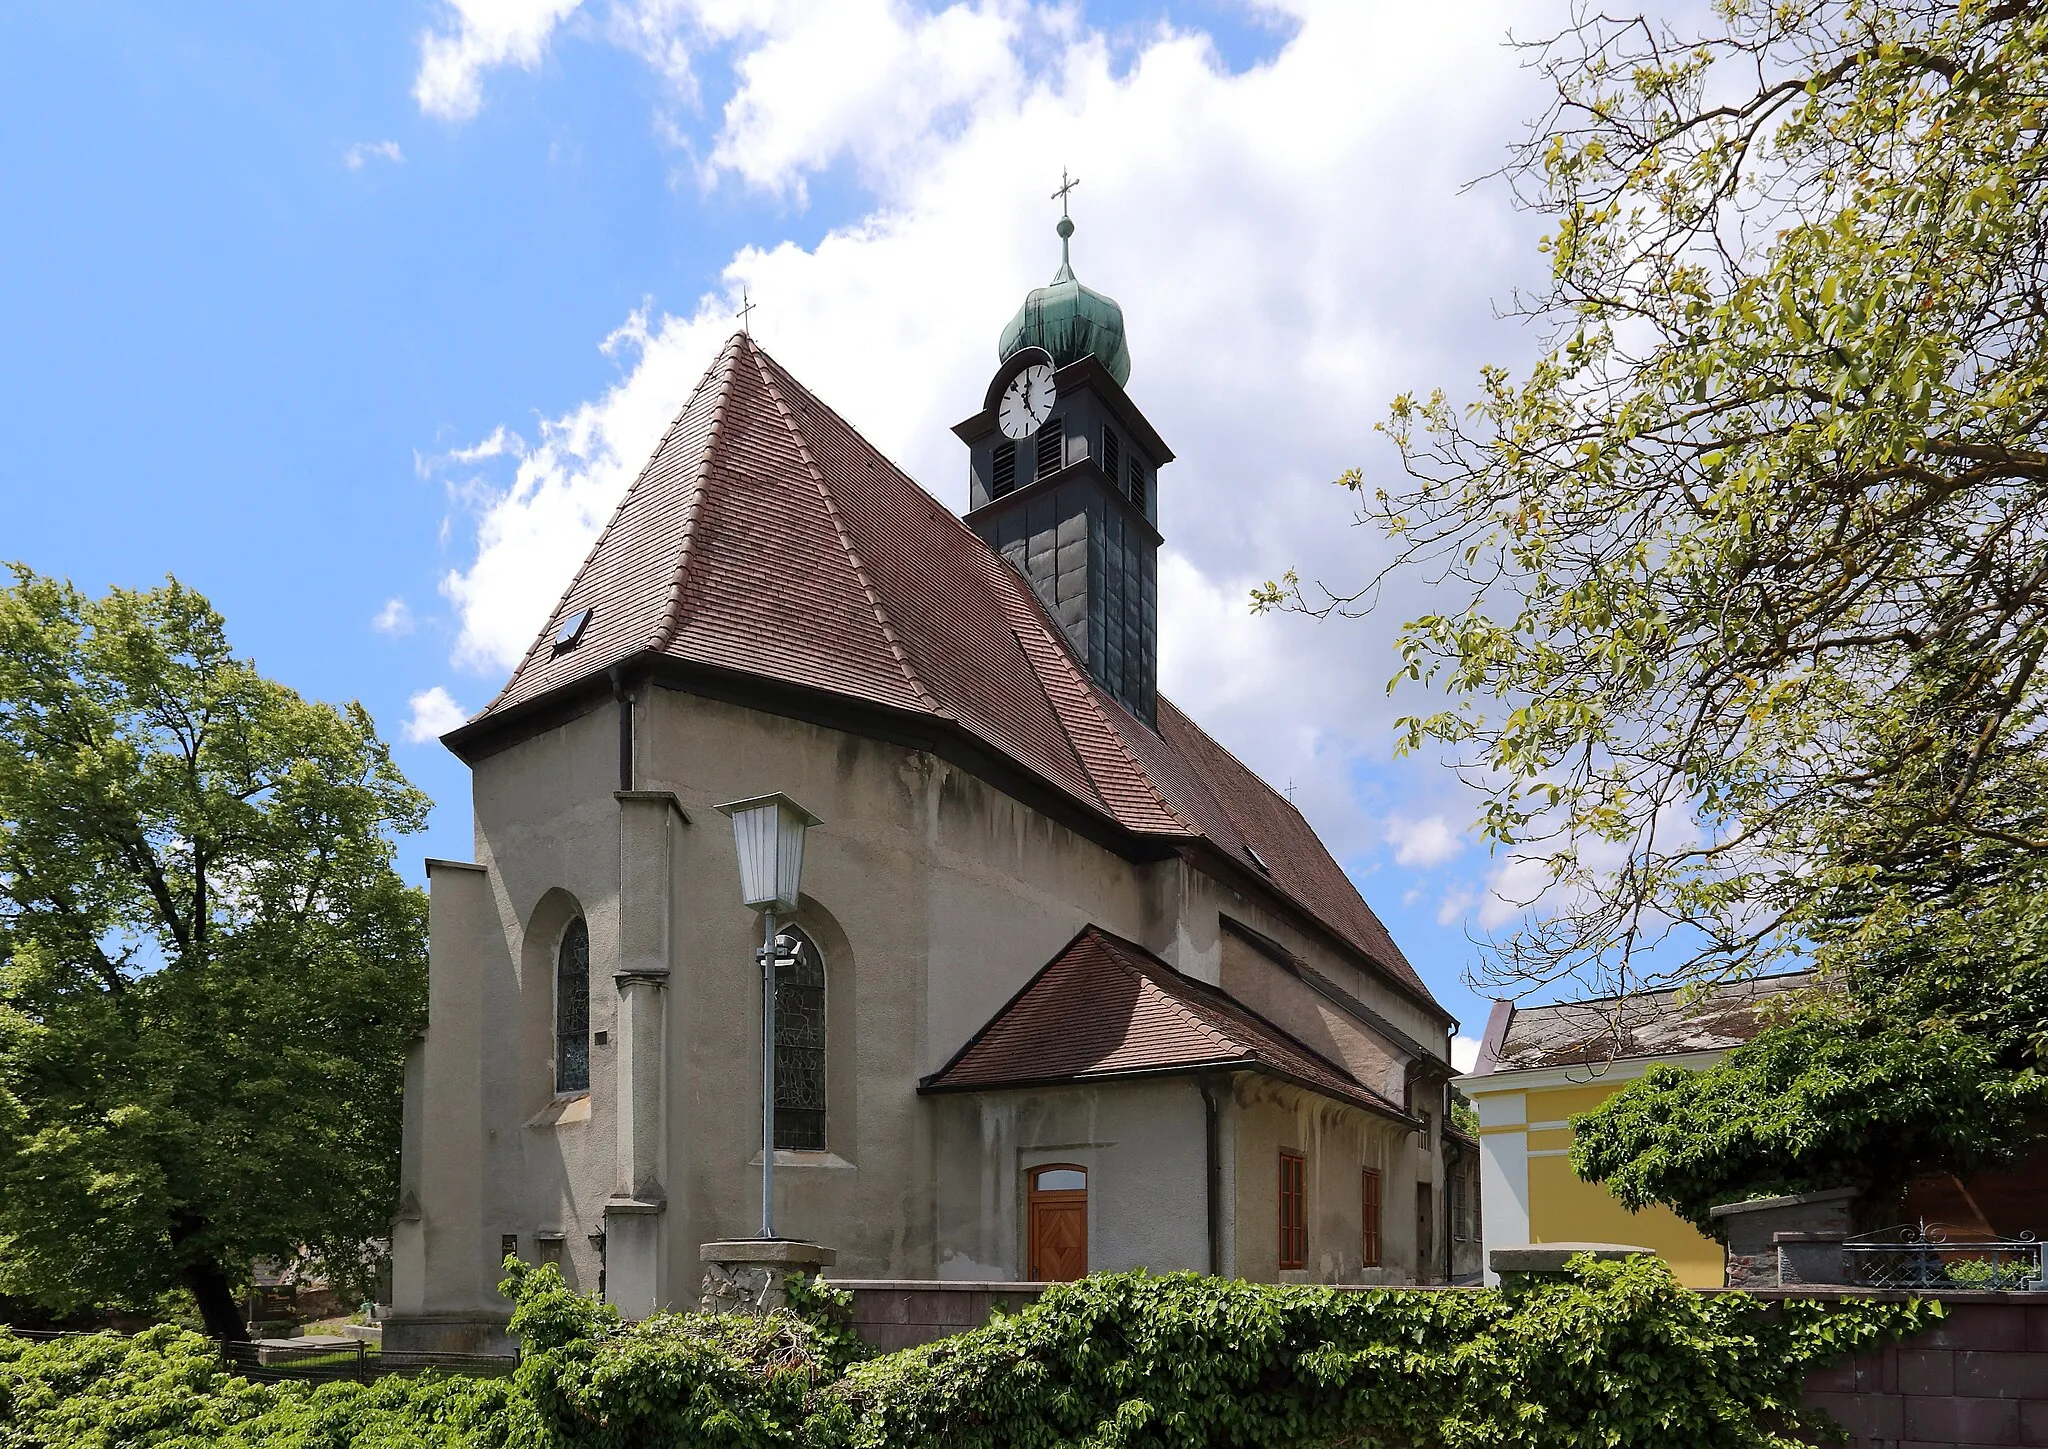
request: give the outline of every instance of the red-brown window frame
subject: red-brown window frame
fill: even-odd
[[[1366,1168],[1362,1170],[1361,1189],[1361,1250],[1363,1266],[1369,1268],[1381,1267],[1381,1239],[1382,1179],[1379,1169]]]
[[[1278,1225],[1279,1267],[1283,1269],[1305,1268],[1307,1260],[1307,1235],[1305,1189],[1305,1156],[1300,1152],[1282,1149],[1279,1154],[1278,1205]]]

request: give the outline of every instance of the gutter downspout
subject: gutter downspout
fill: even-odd
[[[619,704],[618,731],[618,758],[619,790],[630,793],[634,788],[633,779],[634,734],[632,697],[626,685],[621,667],[613,665],[608,672],[614,698]]]
[[[1205,1181],[1208,1271],[1213,1276],[1221,1276],[1224,1271],[1223,1212],[1223,1169],[1221,1147],[1221,1101],[1222,1081],[1213,1074],[1204,1074],[1199,1079],[1204,1108],[1206,1172]]]

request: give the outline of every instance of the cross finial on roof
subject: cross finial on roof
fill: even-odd
[[[734,315],[742,321],[742,332],[750,335],[750,315],[755,306],[750,299],[746,288],[743,284],[742,297],[743,305]]]
[[[1062,216],[1056,228],[1062,242],[1062,265],[1054,281],[1072,280],[1073,275],[1070,262],[1069,241],[1075,229],[1074,225],[1068,213],[1068,198],[1072,190],[1080,184],[1080,178],[1071,177],[1063,166],[1062,177],[1062,186],[1052,193],[1052,198],[1060,201],[1062,205]]]
[[[1071,178],[1063,167],[1062,178],[1062,186],[1052,193],[1052,198],[1061,201],[1063,218],[1067,217],[1068,209],[1068,197],[1072,190],[1080,184],[1080,178]]]

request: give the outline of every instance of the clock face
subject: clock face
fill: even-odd
[[[1023,439],[1037,431],[1049,417],[1056,398],[1052,368],[1042,363],[1035,363],[1021,370],[1005,387],[998,406],[998,422],[1003,435],[1011,439]]]

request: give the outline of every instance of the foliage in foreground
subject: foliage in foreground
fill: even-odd
[[[1994,1142],[2015,1154],[2035,1140],[2015,1108],[2038,1087],[2048,1018],[2035,1015],[2031,1053],[1999,1029],[1942,1062],[1915,1035],[1966,1036],[1982,995],[1966,980],[1948,1001],[1906,1000],[1936,974],[1892,937],[1974,939],[2040,973],[2042,953],[2023,916],[2048,885],[2048,412],[2048,7],[2005,0],[1728,0],[1652,15],[1579,7],[1561,33],[1526,50],[1555,97],[1505,170],[1517,198],[1548,219],[1549,289],[1524,302],[1547,340],[1526,372],[1487,369],[1469,408],[1440,393],[1397,398],[1386,426],[1409,476],[1378,488],[1358,469],[1341,479],[1396,553],[1386,571],[1310,596],[1292,577],[1258,591],[1263,606],[1355,613],[1426,581],[1429,611],[1402,627],[1403,679],[1435,687],[1426,712],[1403,721],[1404,746],[1444,751],[1480,795],[1483,832],[1514,860],[1533,917],[1482,963],[1497,996],[1569,979],[1606,995],[1659,975],[1708,980],[1782,959],[1834,958],[1854,974],[1832,1039],[1817,1016],[1703,1084],[1667,1076],[1618,1101],[1584,1162],[1629,1199],[1679,1206],[1801,1183],[1899,1187],[1922,1170],[1968,1170]],[[1946,1128],[1913,1119],[1945,1103],[1960,1115]],[[1825,1060],[1799,1071],[1802,1044],[1825,1046]]]
[[[514,1268],[508,1283],[527,1356],[512,1380],[387,1379],[372,1387],[253,1384],[222,1373],[208,1343],[178,1330],[29,1344],[0,1332],[0,1449],[344,1449],[646,1449],[701,1444],[747,1449],[994,1449],[998,1446],[1445,1446],[1689,1445],[1789,1449],[1815,1421],[1797,1408],[1805,1372],[1939,1317],[1937,1304],[1765,1305],[1743,1294],[1701,1295],[1681,1288],[1658,1260],[1579,1265],[1572,1280],[1519,1283],[1502,1292],[1350,1291],[1241,1284],[1191,1275],[1108,1274],[1053,1289],[1035,1306],[976,1331],[896,1354],[864,1359],[826,1290],[810,1293],[804,1312],[753,1319],[672,1314],[625,1326],[610,1309],[565,1290],[555,1270]]]
[[[1635,1209],[1661,1202],[1709,1232],[1711,1207],[1751,1196],[1849,1186],[1863,1190],[1865,1214],[1875,1222],[1899,1221],[1892,1194],[1916,1168],[1964,1173],[2005,1165],[2036,1145],[2048,1116],[2048,1079],[2042,1061],[2048,1042],[2048,905],[2037,895],[2017,902],[1994,892],[1977,909],[1941,911],[1928,920],[1897,910],[1871,943],[1860,930],[1838,951],[1831,942],[1820,953],[1831,985],[1706,1071],[1656,1067],[1574,1121],[1573,1168]]]
[[[288,1260],[308,1246],[338,1279],[366,1269],[364,1244],[384,1234],[395,1199],[403,1052],[425,1018],[425,899],[394,870],[392,834],[420,828],[428,802],[401,777],[363,708],[309,702],[232,653],[220,614],[181,584],[90,596],[16,565],[0,594],[0,1292],[54,1311],[147,1307],[168,1287],[189,1289],[214,1335],[241,1335],[233,1292],[256,1256]]]

